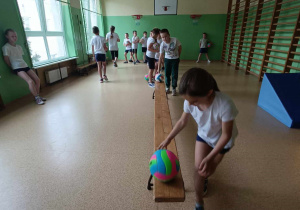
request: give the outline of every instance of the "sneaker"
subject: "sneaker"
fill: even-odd
[[[176,96],[177,94],[176,89],[173,89],[172,92],[172,96]]]
[[[136,61],[132,62],[135,64],[133,65],[136,65]]]
[[[118,67],[117,63],[115,61],[115,67]]]
[[[211,63],[211,61],[209,60],[206,61],[209,63]]]
[[[126,64],[129,62],[127,61],[123,62]]]
[[[40,96],[39,96],[42,101],[47,101],[47,99]]]
[[[133,62],[134,61],[130,59],[129,62]]]
[[[116,67],[117,67],[115,60],[113,64],[115,68]]]
[[[105,75],[103,75],[105,81],[108,81],[108,77]]]
[[[152,88],[155,88],[155,85],[152,83],[148,83],[148,86]]]
[[[199,60],[197,60],[196,63],[199,63]]]
[[[170,94],[171,92],[169,88],[166,88],[166,94]]]
[[[208,188],[208,179],[205,179],[203,192],[203,196],[205,196],[207,194]]]
[[[36,104],[40,105],[44,105],[45,104],[40,97],[37,97],[35,98]]]
[[[138,61],[137,59],[136,63],[140,63],[139,59]]]
[[[103,83],[103,78],[101,78],[100,81],[100,83]]]
[[[204,207],[202,206],[197,206],[199,207],[195,206],[195,210],[204,210]]]

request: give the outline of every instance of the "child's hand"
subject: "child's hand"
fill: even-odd
[[[168,144],[169,146],[170,141],[166,139],[166,140],[163,141],[158,147],[158,149],[165,149],[163,148],[167,149]]]
[[[211,174],[211,161],[209,159],[205,158],[204,158],[201,163],[199,167],[198,172],[201,176],[206,177],[210,176]]]

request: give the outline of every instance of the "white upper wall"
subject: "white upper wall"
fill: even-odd
[[[154,15],[154,0],[101,0],[103,13],[104,16],[128,16],[136,14],[149,15]],[[178,8],[177,13],[178,15],[187,14],[227,14],[228,0],[178,0]],[[77,0],[70,0],[75,1]]]

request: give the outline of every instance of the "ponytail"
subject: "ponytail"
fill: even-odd
[[[110,34],[111,32],[110,38],[113,38],[113,35],[115,28],[116,27],[112,26],[110,28]]]

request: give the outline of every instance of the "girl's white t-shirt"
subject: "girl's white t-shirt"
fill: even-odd
[[[132,49],[138,49],[139,37],[137,36],[134,37],[133,35],[132,40]],[[134,43],[134,41],[137,41],[137,43]]]
[[[20,45],[12,46],[11,44],[7,43],[2,47],[3,54],[4,56],[8,56],[11,64],[13,70],[14,69],[24,68],[28,67],[28,66],[25,61],[24,62],[22,55],[23,57],[23,53],[24,54],[21,46]]]
[[[107,43],[105,38],[101,36],[97,35],[96,35],[92,38],[91,43],[91,45],[94,46],[94,53],[97,54],[106,54],[106,52],[103,46],[106,42]]]
[[[189,113],[192,115],[198,126],[198,134],[202,139],[206,141],[208,145],[214,148],[222,134],[222,122],[226,122],[231,121],[235,119],[238,114],[238,111],[234,103],[230,97],[223,93],[217,91],[214,99],[210,107],[203,111],[200,110],[197,106],[189,105],[189,103],[186,99],[184,102],[184,112]],[[228,149],[233,147],[235,139],[238,135],[238,131],[234,120],[233,129],[231,138],[224,148]]]
[[[131,43],[130,39],[125,38],[123,42],[124,45],[125,43],[126,47],[126,50],[131,50],[132,48],[131,47]],[[130,45],[126,45],[126,44],[130,43]]]
[[[160,47],[160,52],[161,54],[165,52],[165,58],[170,59],[177,59],[179,58],[178,47],[181,46],[181,42],[175,38],[173,37],[170,38],[170,43],[167,43],[163,41]]]
[[[142,43],[142,47],[147,47],[147,42],[148,38],[146,37],[147,38],[143,37],[140,39],[145,41]]]
[[[117,33],[112,33],[113,37],[112,39],[111,37],[111,33],[109,33],[111,32],[107,33],[106,38],[108,40],[109,46],[109,50],[112,51],[116,51],[120,48],[118,48],[118,44],[117,39],[118,41],[119,37]]]
[[[155,48],[155,45],[154,45],[156,42],[154,38],[150,37],[149,37],[147,41],[147,48],[146,55],[150,58],[155,58],[155,52],[149,51],[148,48],[152,42],[153,44],[153,48]]]
[[[157,39],[158,50],[159,48],[160,50],[160,46],[162,42],[162,39]],[[158,51],[155,55],[155,59],[159,59],[160,55],[160,54]]]

